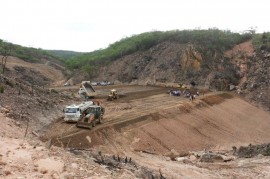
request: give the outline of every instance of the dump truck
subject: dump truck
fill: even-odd
[[[87,101],[77,105],[75,104],[70,105],[65,107],[64,112],[65,114],[64,121],[69,122],[78,122],[81,118],[85,111],[92,105],[93,105],[95,104],[91,101]]]
[[[86,99],[90,99],[95,97],[96,96],[96,92],[91,84],[91,82],[89,81],[82,81],[81,86],[80,84],[80,88],[78,92],[78,93],[82,98]]]
[[[110,91],[110,95],[109,93],[107,100],[110,101],[115,100],[113,99],[118,99],[119,97],[117,91],[118,90],[113,89]]]
[[[100,124],[103,118],[104,112],[105,114],[105,109],[99,105],[92,104],[89,108],[85,110],[82,116],[78,122],[77,121],[76,127],[80,128],[84,128],[91,129],[93,126],[94,128],[96,124]]]

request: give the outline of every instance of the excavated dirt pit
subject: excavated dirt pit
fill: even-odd
[[[253,143],[260,143],[269,142],[270,134],[266,132],[270,127],[270,122],[269,114],[251,105],[245,101],[229,93],[209,93],[196,99],[194,102],[190,102],[187,98],[170,96],[166,93],[167,89],[165,88],[126,86],[127,92],[124,98],[110,102],[100,99],[102,105],[106,108],[106,112],[103,123],[90,130],[76,128],[74,123],[65,123],[60,119],[54,123],[43,138],[47,140],[52,139],[52,145],[64,146],[63,147],[84,149],[91,148],[98,148],[110,153],[122,153],[130,151],[143,151],[151,153],[164,155],[173,149],[183,154],[193,150],[214,149],[231,149],[232,146],[238,146]],[[123,92],[125,87],[120,87]]]
[[[197,161],[196,156],[192,151],[225,151],[232,150],[233,145],[237,148],[251,144],[260,144],[269,142],[270,117],[269,113],[258,108],[252,105],[235,95],[227,92],[210,92],[197,98],[192,103],[188,98],[171,96],[166,93],[168,88],[161,88],[137,86],[121,86],[121,90],[126,91],[125,96],[117,100],[110,102],[102,98],[98,99],[106,110],[103,123],[90,130],[76,128],[75,124],[63,122],[61,118],[51,125],[48,131],[42,138],[48,141],[50,145],[55,145],[74,150],[95,150],[110,155],[129,156],[141,166],[147,166],[150,170],[157,171],[162,170],[163,174],[176,178],[187,176],[194,178],[219,178],[233,176],[258,176],[252,168],[248,168],[245,160],[239,160],[227,164],[223,163],[219,163],[211,165],[206,165]],[[168,161],[168,155],[170,160],[172,154],[184,161],[181,165],[177,162]],[[252,166],[256,166],[257,159],[252,159]],[[109,87],[104,89],[100,88],[100,92],[108,91]],[[266,171],[262,176],[270,176]],[[216,171],[222,170],[222,174],[217,174]],[[234,166],[244,165],[238,168]],[[258,166],[263,168],[264,164]]]

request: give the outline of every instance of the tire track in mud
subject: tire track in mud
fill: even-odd
[[[122,127],[138,122],[146,120],[153,119],[152,113],[153,114],[161,110],[177,107],[182,104],[183,104],[183,100],[186,100],[186,98],[180,97],[173,97],[165,95],[159,95],[156,97],[150,96],[148,100],[147,97],[144,101],[143,99],[143,105],[139,105],[135,107],[130,111],[126,112],[125,110],[122,114],[120,114],[113,116],[111,120],[102,122],[102,124],[98,125],[91,129],[91,131],[94,131],[111,126],[120,127],[121,129],[121,125],[122,123]],[[60,140],[63,139],[84,133],[90,132],[88,131],[90,130],[82,129],[78,129],[78,131],[70,133],[68,131],[70,130],[68,130],[63,134],[57,136],[53,136],[50,138],[56,138]],[[73,127],[68,128],[72,130]],[[68,124],[62,124],[65,125],[70,125]],[[74,123],[74,127],[75,129],[75,125]],[[136,102],[138,101],[133,101]],[[119,124],[118,126],[116,125]]]
[[[197,133],[202,136],[206,138],[210,139],[210,137],[200,131],[197,127],[193,127],[192,129]]]
[[[142,128],[141,130],[146,134],[149,136],[150,136],[150,138],[157,142],[159,145],[168,150],[170,150],[170,149],[167,145],[163,144],[165,143],[163,142],[155,136],[153,135],[149,132]]]
[[[207,116],[207,117],[203,115],[201,111],[197,110],[195,111],[193,111],[195,112],[191,114],[196,117],[196,118],[201,120],[205,125],[209,125],[210,126],[214,129],[216,129],[225,133],[226,133],[232,137],[235,137],[232,132],[230,132],[228,128],[226,130],[226,126],[220,126],[214,123],[215,119],[213,117],[209,116]]]
[[[180,106],[184,105],[184,100],[190,107],[196,105],[196,103],[190,103],[187,98],[181,97],[175,97],[164,94],[162,95],[158,95],[150,96],[147,98],[135,100],[128,104],[137,104],[131,110],[127,111],[123,110],[123,112],[112,117],[112,119],[107,121],[102,122],[102,124],[96,126],[90,130],[84,129],[79,129],[75,127],[75,123],[73,126],[68,126],[71,124],[63,124],[63,128],[67,129],[66,131],[60,134],[50,136],[49,139],[54,140],[56,139],[60,141],[63,140],[67,140],[68,138],[72,138],[78,135],[83,136],[81,135],[86,135],[110,127],[115,128],[113,129],[121,133],[121,129],[128,126],[139,127],[132,124],[137,124],[142,122],[144,123],[138,125],[142,125],[159,120],[154,118],[158,116],[154,114],[162,115],[159,112],[174,108],[181,111]],[[166,128],[167,132],[170,130]]]

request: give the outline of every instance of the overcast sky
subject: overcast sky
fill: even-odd
[[[227,29],[237,32],[249,29],[252,27],[257,27],[257,32],[270,31],[270,16],[269,12],[270,4],[270,0],[175,0],[0,0],[0,39],[25,46],[46,49],[56,49],[88,52],[106,47],[122,38],[141,33],[156,30],[164,31],[177,29],[182,30],[199,28],[203,29],[215,27],[222,29]]]

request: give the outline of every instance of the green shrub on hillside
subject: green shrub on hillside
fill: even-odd
[[[230,31],[223,31],[216,29],[211,29],[207,30],[186,30],[178,31],[178,30],[162,32],[161,31],[149,32],[136,35],[126,38],[124,38],[119,41],[112,44],[107,48],[98,50],[70,59],[66,61],[66,66],[70,69],[82,69],[82,67],[86,70],[85,65],[90,66],[94,66],[103,65],[121,57],[127,55],[131,54],[137,51],[143,51],[148,49],[156,45],[161,42],[166,41],[174,41],[185,44],[188,43],[198,44],[198,45],[203,47],[202,51],[204,55],[214,56],[212,55],[216,52],[222,52],[234,46],[235,45],[248,40],[251,39],[251,34],[242,34],[234,33]]]
[[[266,33],[258,34],[254,35],[253,38],[253,45],[254,45],[256,49],[261,50],[263,50],[270,51],[270,32],[264,32]]]
[[[0,85],[0,93],[4,93],[4,87]]]
[[[45,58],[46,59],[51,59],[51,58],[60,60],[61,59],[54,56],[48,52],[44,50],[40,49],[24,47],[22,46],[6,42],[0,39],[0,55],[6,54],[6,55],[10,56],[14,56],[29,62],[39,62],[39,59]]]

